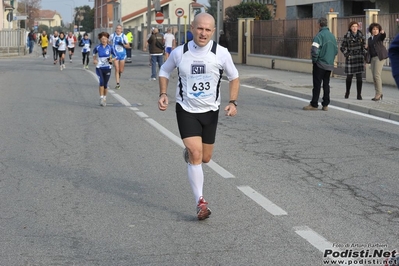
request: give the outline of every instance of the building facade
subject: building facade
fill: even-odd
[[[286,4],[286,19],[313,18],[324,17],[328,12],[332,10],[337,13],[342,17],[349,16],[364,15],[364,9],[380,9],[380,14],[399,13],[399,6],[397,1],[387,0],[285,0]]]
[[[50,29],[53,27],[61,26],[61,24],[62,18],[60,14],[55,11],[49,10],[39,10],[39,17],[35,20],[35,24],[40,25],[45,25],[49,27]]]

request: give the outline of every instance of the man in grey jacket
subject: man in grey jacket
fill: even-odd
[[[318,22],[320,29],[318,34],[314,37],[311,49],[311,53],[313,66],[312,76],[313,74],[313,82],[312,99],[309,105],[304,107],[303,110],[318,110],[318,103],[321,87],[322,82],[323,84],[323,95],[322,110],[327,112],[330,101],[330,88],[329,84],[330,80],[331,72],[334,68],[334,59],[338,52],[338,48],[335,36],[332,34],[327,26],[327,18],[320,18]]]

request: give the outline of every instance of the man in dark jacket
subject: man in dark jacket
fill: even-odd
[[[395,38],[391,44],[389,48],[389,55],[391,66],[392,74],[395,80],[397,86],[399,89],[399,33]]]
[[[314,37],[311,49],[311,53],[313,66],[312,76],[313,74],[313,82],[312,99],[309,105],[304,107],[303,110],[318,110],[318,100],[320,95],[321,85],[323,82],[323,95],[322,110],[327,112],[330,101],[330,88],[329,84],[330,80],[331,72],[334,68],[334,59],[338,52],[338,48],[335,36],[332,34],[327,26],[327,18],[320,18],[318,22],[320,29],[318,34]]]
[[[159,33],[159,32],[158,28],[154,28],[152,34],[147,41],[149,45],[149,49],[151,58],[151,71],[152,69],[150,81],[151,80],[156,80],[157,75],[156,66],[157,62],[160,69],[163,63],[164,41],[163,35]]]
[[[36,37],[34,31],[35,30],[31,30],[28,35],[28,40],[29,54],[31,54],[33,52],[33,48],[36,41]]]

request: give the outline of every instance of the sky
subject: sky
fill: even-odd
[[[58,12],[61,16],[64,23],[70,23],[72,20],[73,13],[75,7],[87,5],[91,7],[91,8],[94,7],[94,0],[88,1],[90,0],[41,0],[41,9],[44,10],[54,10]]]
[[[72,20],[73,13],[76,6],[81,6],[88,5],[93,8],[94,6],[94,0],[45,0],[41,0],[41,9],[44,10],[55,10],[60,14],[62,18],[64,23],[70,23]],[[197,2],[203,4],[207,4],[209,0],[197,0]]]

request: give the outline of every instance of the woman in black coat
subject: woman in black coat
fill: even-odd
[[[388,59],[388,53],[383,43],[386,37],[386,33],[382,29],[381,25],[377,23],[372,23],[369,27],[369,31],[371,35],[368,40],[368,46],[367,48],[371,58],[371,70],[373,77],[374,84],[375,90],[375,97],[371,99],[374,101],[378,101],[383,98],[382,89],[382,82],[381,75],[383,66],[387,57]]]
[[[348,30],[341,44],[340,50],[344,54],[345,58],[345,73],[347,74],[346,83],[346,89],[345,98],[349,97],[353,76],[356,75],[357,95],[357,100],[362,100],[361,91],[362,93],[362,74],[365,70],[364,65],[364,58],[366,41],[363,33],[357,28],[359,27],[358,22],[352,21],[349,25]]]

